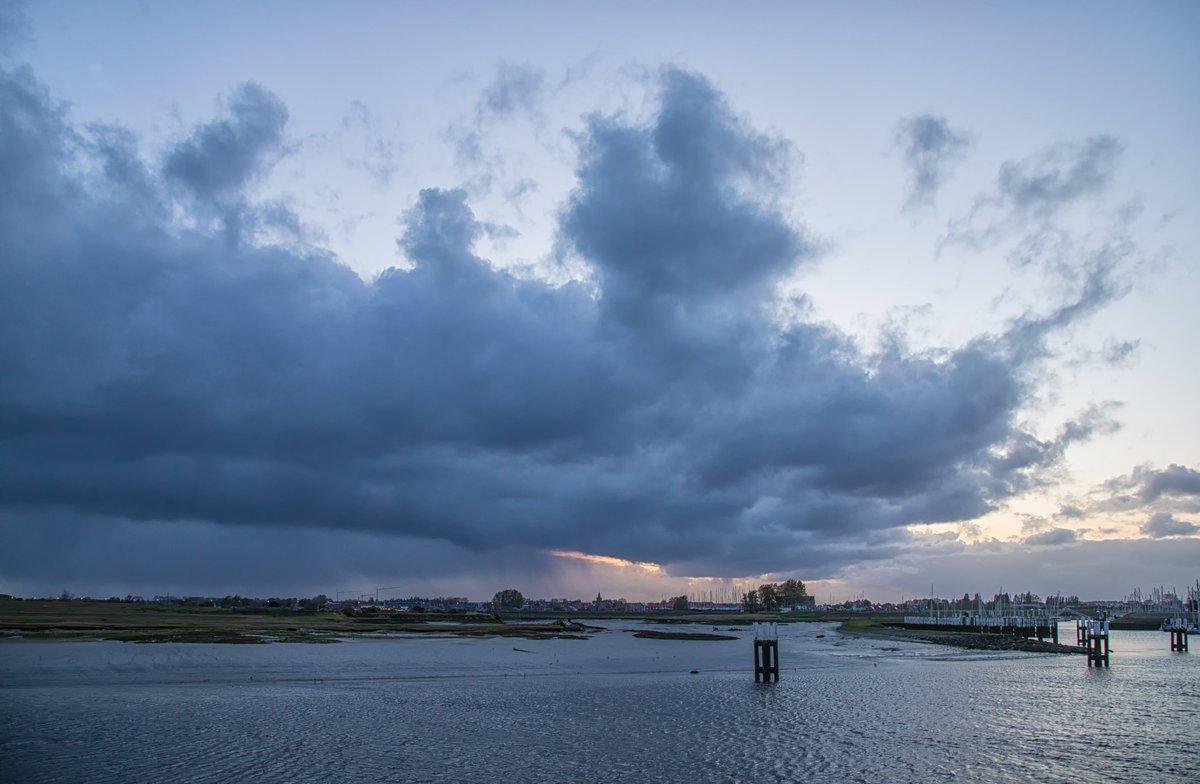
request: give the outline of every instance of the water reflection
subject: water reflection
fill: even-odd
[[[963,781],[1195,781],[1194,756],[1200,725],[1196,699],[1200,660],[1195,654],[1170,654],[1156,633],[1114,633],[1112,669],[1089,671],[1082,657],[990,654],[910,644],[840,638],[829,625],[781,627],[782,682],[770,685],[753,683],[751,633],[741,629],[739,641],[706,643],[634,639],[617,623],[591,640],[433,639],[369,640],[322,646],[133,645],[117,643],[6,643],[0,646],[0,780],[7,781],[436,781]]]

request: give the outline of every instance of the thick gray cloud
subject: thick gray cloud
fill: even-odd
[[[909,178],[909,190],[905,205],[906,210],[932,203],[940,186],[949,178],[955,165],[961,160],[971,143],[967,135],[951,128],[945,118],[927,114],[922,114],[906,118],[899,123],[894,131],[894,145],[902,151]]]
[[[1158,499],[1165,495],[1170,496],[1200,496],[1200,472],[1180,465],[1172,464],[1165,469],[1157,471],[1149,469],[1141,469],[1134,473],[1139,485],[1138,494],[1144,499],[1149,501]]]
[[[1200,525],[1187,521],[1177,519],[1168,512],[1160,512],[1155,514],[1140,528],[1143,534],[1152,538],[1161,538],[1179,536],[1194,536],[1200,533]]]
[[[1028,545],[1053,546],[1072,544],[1077,541],[1077,535],[1075,531],[1071,529],[1059,528],[1051,528],[1051,529],[1035,534],[1028,536],[1023,540],[1023,544]]]
[[[121,541],[155,541],[160,525],[240,532],[266,553],[270,535],[331,530],[417,543],[408,557],[449,570],[477,568],[479,560],[455,555],[562,549],[664,563],[676,573],[738,575],[799,569],[830,572],[840,564],[895,555],[911,544],[905,524],[968,520],[1029,489],[1060,460],[1066,444],[1090,437],[1099,422],[1086,416],[1046,442],[1021,429],[1017,416],[1032,383],[1011,336],[982,336],[936,355],[866,354],[830,326],[804,322],[782,329],[768,315],[773,285],[813,257],[810,241],[768,198],[793,155],[787,145],[748,128],[704,78],[675,70],[662,76],[659,110],[647,124],[596,115],[581,138],[577,185],[561,211],[560,246],[592,271],[591,281],[560,286],[514,278],[475,255],[473,245],[485,230],[460,190],[425,189],[405,216],[399,245],[411,264],[366,282],[294,233],[277,245],[229,228],[229,213],[262,215],[245,190],[282,149],[287,111],[260,86],[239,89],[223,117],[196,128],[155,166],[141,165],[134,138],[118,129],[75,130],[29,73],[0,73],[0,169],[8,184],[0,197],[0,470],[0,501],[8,552],[41,559],[48,579],[78,563],[37,545],[49,524],[65,536],[84,537],[96,525]],[[179,208],[207,218],[216,204],[224,222],[174,219]],[[1039,336],[1088,312],[1079,308],[1040,328]],[[142,562],[104,560],[115,575]],[[416,569],[400,550],[394,571]],[[278,558],[312,559],[316,546]],[[181,184],[194,198],[177,202]]]
[[[1063,510],[1078,518],[1123,518],[1126,524],[1133,524],[1139,518],[1144,521],[1138,527],[1141,535],[1152,538],[1200,536],[1200,527],[1179,515],[1190,517],[1200,513],[1200,472],[1185,466],[1172,464],[1160,469],[1147,465],[1137,466],[1130,474],[1109,479],[1089,493],[1085,499],[1078,499]]]
[[[21,547],[0,549],[0,569],[6,593],[57,596],[62,590],[95,597],[132,594],[298,596],[347,590],[368,593],[380,585],[391,589],[384,596],[437,595],[488,597],[501,585],[519,585],[533,595],[548,596],[571,577],[565,561],[527,548],[500,548],[490,551],[469,550],[448,542],[333,528],[290,528],[222,525],[196,521],[133,522],[119,518],[80,517],[69,513],[38,515],[36,527],[20,516],[0,512],[0,534],[18,539]]]
[[[562,231],[569,244],[599,273],[603,318],[632,329],[678,336],[677,328],[695,333],[698,317],[722,319],[730,303],[743,294],[760,303],[768,287],[812,253],[803,235],[753,194],[770,191],[789,158],[778,141],[756,134],[731,114],[723,99],[707,82],[691,74],[673,71],[663,76],[662,107],[652,127],[633,127],[616,117],[592,117],[581,152],[580,182],[563,216]],[[733,319],[754,318],[734,312]]]
[[[1130,474],[1108,480],[1094,495],[1093,506],[1100,511],[1131,511],[1143,509],[1160,512],[1171,511],[1193,512],[1200,511],[1200,471],[1172,463],[1163,470],[1144,465],[1136,467]]]

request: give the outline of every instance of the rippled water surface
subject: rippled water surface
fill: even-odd
[[[588,640],[442,639],[414,638],[347,641],[336,645],[221,645],[30,642],[0,642],[0,782],[376,782],[656,782],[895,781],[1200,782],[1200,654],[1171,654],[1165,633],[1114,632],[1111,669],[1089,670],[1082,656],[980,654],[939,647],[840,638],[829,625],[781,626],[782,681],[768,686],[753,683],[750,635],[736,642],[695,642],[634,639],[620,623]]]

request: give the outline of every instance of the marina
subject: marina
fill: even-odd
[[[902,625],[907,629],[993,634],[1021,638],[1049,639],[1059,644],[1059,624],[1073,619],[1075,624],[1075,645],[1087,655],[1089,667],[1110,667],[1109,642],[1111,630],[1119,628],[1133,629],[1146,628],[1146,619],[1170,615],[1161,621],[1160,630],[1170,634],[1169,648],[1170,652],[1189,652],[1189,636],[1200,634],[1200,579],[1188,589],[1186,599],[1180,598],[1176,592],[1156,591],[1153,602],[1142,602],[1138,591],[1123,603],[1110,605],[1089,619],[1071,606],[1013,605],[1011,613],[961,612],[953,614],[906,615]],[[1124,620],[1131,617],[1141,617],[1142,621]]]

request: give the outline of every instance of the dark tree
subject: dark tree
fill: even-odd
[[[497,610],[520,610],[524,605],[525,600],[521,592],[515,589],[506,589],[496,593],[493,598],[493,608]]]
[[[314,597],[299,600],[301,608],[305,610],[314,611],[322,609],[329,600],[324,594],[320,594]]]
[[[806,595],[806,589],[803,582],[794,579],[790,579],[776,587],[780,604],[782,607],[794,607],[800,604],[802,600]]]
[[[792,608],[800,604],[807,595],[806,588],[803,582],[795,579],[790,579],[781,583],[768,583],[760,585],[756,591],[751,591],[743,596],[742,603],[745,610],[749,612],[754,612],[760,610],[778,610],[782,608]]]
[[[672,601],[672,607],[674,611],[690,611],[690,604],[686,595],[682,595],[674,598]]]
[[[766,583],[760,586],[758,590],[760,602],[764,610],[777,610],[779,607],[779,593],[777,584]]]

